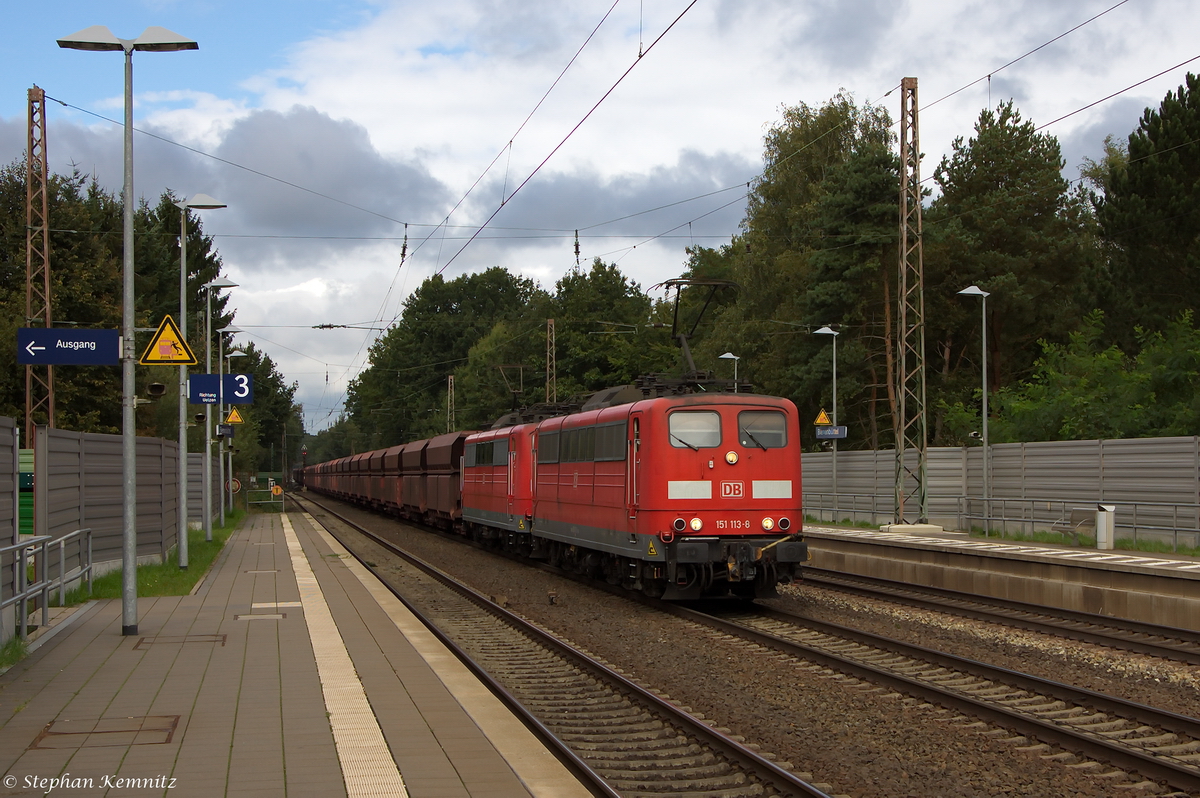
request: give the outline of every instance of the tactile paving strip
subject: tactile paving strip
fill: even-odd
[[[300,594],[301,603],[315,655],[318,673],[349,798],[396,797],[407,798],[408,793],[363,689],[362,685],[309,562],[287,516],[282,514],[283,527]]]

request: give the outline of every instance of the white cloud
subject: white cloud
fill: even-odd
[[[991,104],[1013,97],[1025,118],[1043,124],[1194,55],[1195,7],[1186,0],[1130,2],[1005,70],[999,67],[1113,4],[1108,0],[1069,3],[836,0],[722,0],[695,5],[645,58],[636,57],[686,8],[688,0],[620,4],[508,150],[509,139],[612,3],[478,0],[371,0],[352,25],[302,41],[278,42],[270,71],[232,77],[224,90],[208,85],[138,94],[138,126],[311,190],[297,189],[142,136],[136,140],[138,194],[153,198],[166,186],[183,195],[202,190],[230,204],[203,217],[234,279],[238,325],[257,334],[286,377],[300,381],[299,397],[320,423],[364,359],[371,330],[313,331],[311,324],[360,322],[395,315],[404,296],[460,249],[470,228],[452,227],[422,241],[498,153],[502,156],[450,222],[462,226],[481,221],[537,166],[632,63],[637,66],[474,244],[447,269],[448,276],[499,264],[550,285],[574,264],[573,231],[579,227],[584,258],[614,260],[644,287],[680,272],[687,243],[718,244],[736,230],[744,208],[739,203],[699,218],[738,196],[736,191],[593,230],[591,225],[750,180],[759,167],[763,134],[785,105],[819,105],[844,87],[860,102],[879,101],[897,116],[899,93],[884,97],[907,74],[920,79],[922,172],[929,176],[955,136],[969,137],[980,108],[990,103],[987,79],[936,105],[934,101],[990,72]],[[1107,132],[1124,138],[1136,125],[1140,110],[1183,81],[1182,69],[1047,129],[1063,141],[1069,178],[1084,155],[1098,156]],[[72,162],[116,192],[120,183],[120,128],[70,112],[55,112],[50,151],[53,169],[65,171]],[[0,121],[0,147],[10,161],[24,149],[24,119]],[[403,222],[409,222],[409,261],[399,269]],[[671,238],[649,239],[681,224]]]

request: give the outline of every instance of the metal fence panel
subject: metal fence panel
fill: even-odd
[[[197,526],[202,524],[203,492],[203,453],[189,452],[188,457],[188,517],[190,522]],[[216,518],[219,513],[219,490],[218,465],[217,458],[213,457],[212,462],[212,498],[211,503],[212,517]]]
[[[123,528],[123,473],[121,436],[38,428],[35,467],[37,531],[58,538],[80,528],[89,527],[93,530],[93,562],[102,563],[121,560]],[[136,450],[137,508],[137,553],[139,557],[154,556],[163,559],[176,542],[178,481],[177,443],[154,438],[138,438]]]
[[[1138,529],[1200,530],[1200,437],[1163,437],[1138,439],[1036,442],[995,444],[989,447],[991,504],[987,512],[982,510],[983,454],[981,446],[931,448],[928,453],[927,474],[930,519],[950,526],[959,520],[957,505],[960,496],[972,499],[970,514],[1024,518],[1029,528],[1049,526],[1069,514],[1073,506],[1088,506],[1100,502],[1118,502],[1117,531],[1135,534]],[[878,515],[891,513],[894,502],[894,454],[892,450],[839,452],[836,493],[839,509],[871,507]],[[823,507],[833,511],[832,452],[802,453],[805,507]]]
[[[13,418],[0,418],[0,546],[19,543],[19,445],[16,424]],[[0,556],[0,600],[14,596],[14,554],[10,553]]]

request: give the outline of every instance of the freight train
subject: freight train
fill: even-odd
[[[796,407],[787,399],[727,391],[658,395],[643,386],[607,390],[565,413],[549,411],[510,415],[485,432],[457,432],[309,466],[301,472],[305,489],[470,536],[483,543],[668,600],[689,600],[712,596],[764,597],[796,578],[809,556],[802,534],[800,438]]]

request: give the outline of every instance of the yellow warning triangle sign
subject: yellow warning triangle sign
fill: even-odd
[[[235,405],[230,410],[224,422],[226,424],[239,424],[244,423],[244,419]]]
[[[814,422],[814,425],[826,426],[827,425],[833,425],[826,411],[822,408],[818,416]]]
[[[142,365],[196,365],[198,361],[171,316],[167,315],[160,324],[150,344],[143,353],[138,362]]]

